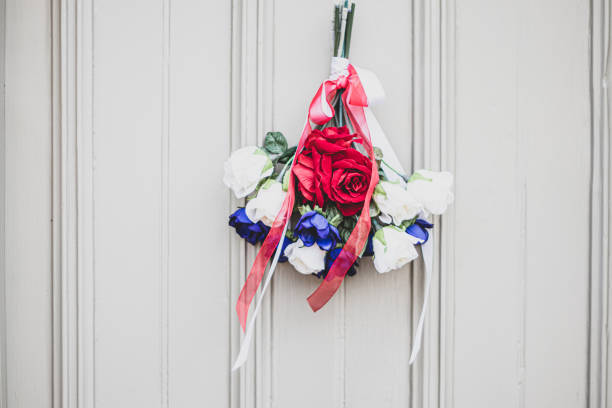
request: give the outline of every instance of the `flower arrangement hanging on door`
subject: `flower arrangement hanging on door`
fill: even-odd
[[[289,147],[286,138],[279,132],[267,132],[262,146],[247,146],[234,151],[225,164],[224,182],[239,199],[245,198],[247,203],[229,216],[229,225],[250,244],[261,246],[238,299],[236,308],[241,326],[246,332],[234,369],[240,367],[246,360],[255,322],[261,302],[278,262],[288,262],[301,274],[316,276],[322,280],[319,286],[307,299],[314,312],[325,305],[337,291],[346,275],[356,275],[362,258],[372,257],[376,272],[386,273],[399,268],[417,258],[420,246],[425,266],[425,297],[410,361],[414,361],[419,349],[431,278],[432,245],[430,216],[442,214],[453,200],[451,173],[419,170],[407,175],[369,107],[385,95],[374,73],[351,65],[348,59],[355,4],[345,1],[334,8],[334,55],[331,61],[331,76],[322,83],[310,104],[307,121],[297,146]],[[247,316],[250,305],[262,281],[269,262],[270,268],[248,326]]]

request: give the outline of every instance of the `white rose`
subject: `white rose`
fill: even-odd
[[[287,193],[283,191],[281,183],[273,180],[268,180],[260,189],[256,197],[250,200],[245,207],[247,217],[254,223],[256,223],[261,220],[264,224],[271,227],[284,202]]]
[[[417,258],[418,254],[413,244],[414,239],[402,230],[393,226],[386,226],[375,233],[373,240],[374,257],[373,261],[376,269],[379,273],[385,273],[400,268],[411,261]]]
[[[413,174],[407,185],[407,190],[412,193],[414,197],[418,200],[429,213],[437,215],[444,213],[449,205],[453,202],[454,196],[451,190],[453,183],[453,177],[451,173],[447,172],[436,172],[425,170],[419,170]]]
[[[417,201],[413,194],[405,189],[402,185],[386,181],[380,181],[375,190],[373,196],[375,203],[383,214],[383,219],[389,219],[385,216],[390,216],[394,224],[399,226],[404,220],[410,220],[419,214],[423,208],[419,201]]]
[[[264,151],[254,146],[247,146],[233,152],[229,158],[224,162],[224,173],[223,180],[224,184],[232,190],[237,198],[242,198],[253,192],[261,179],[268,177],[273,173],[273,166],[272,162]]]
[[[306,274],[311,274],[319,272],[325,268],[325,259],[326,251],[320,249],[318,245],[313,245],[309,247],[305,246],[301,240],[298,241],[287,246],[284,253],[288,260],[299,273]]]

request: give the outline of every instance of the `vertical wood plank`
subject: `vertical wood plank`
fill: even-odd
[[[586,397],[588,357],[583,350],[588,350],[590,226],[590,157],[591,153],[589,70],[589,5],[579,0],[549,1],[536,2],[524,1],[520,3],[521,17],[518,22],[517,79],[517,132],[521,142],[521,162],[525,176],[524,194],[525,284],[525,406],[579,407],[586,405]]]
[[[455,270],[455,332],[454,405],[458,407],[520,407],[520,378],[518,353],[522,340],[520,317],[522,306],[523,243],[521,232],[523,220],[522,205],[524,182],[519,176],[517,125],[517,47],[519,8],[514,1],[489,2],[478,0],[457,0],[456,87],[456,170],[455,233],[456,237]]]
[[[408,407],[411,395],[409,357],[411,349],[412,316],[413,306],[420,302],[412,293],[413,273],[421,273],[421,269],[411,265],[383,275],[376,272],[370,259],[361,261],[357,276],[346,277],[344,282],[345,290],[345,392],[346,406],[355,407]],[[353,37],[351,43],[351,60],[353,64],[372,70],[379,78],[386,92],[386,100],[372,108],[407,172],[412,168],[412,131],[413,113],[412,64],[413,60],[412,37],[412,2],[379,1],[375,2],[357,2]],[[420,304],[414,308],[420,313]]]
[[[164,59],[164,12],[162,2],[153,3],[146,1],[125,2],[108,1],[95,3],[94,64],[94,148],[96,164],[94,175],[95,194],[96,324],[96,406],[101,407],[164,407],[163,362],[163,282],[160,278],[164,266],[161,258],[164,210],[162,193],[164,141],[164,71],[167,63]]]
[[[584,406],[586,390],[588,298],[590,136],[589,131],[588,4],[576,1],[547,3],[517,2],[488,3],[479,1],[457,2],[457,104],[456,301],[455,405],[483,406]],[[572,238],[568,241],[565,235],[569,230]],[[480,392],[470,393],[476,386]],[[471,237],[468,243],[462,236]]]
[[[344,357],[344,330],[343,302],[340,292],[319,312],[313,314],[305,298],[321,283],[316,277],[300,275],[290,265],[282,265],[274,278],[272,295],[273,311],[273,406],[283,407],[344,406],[344,371],[342,362]],[[275,34],[278,57],[275,64],[274,109],[274,130],[283,131],[291,145],[299,140],[307,113],[307,107],[321,80],[328,76],[331,51],[331,27],[332,3],[327,0],[318,0],[313,2],[279,1],[275,2]]]
[[[587,402],[589,408],[605,407],[609,405],[612,386],[609,371],[611,360],[609,333],[608,327],[612,309],[609,300],[612,294],[610,290],[610,255],[612,251],[609,238],[610,226],[610,175],[610,98],[608,87],[610,72],[609,62],[610,26],[610,3],[606,1],[592,1],[590,5],[591,45],[590,63],[591,67],[591,132],[592,136],[591,173],[591,228],[590,297],[589,375]]]
[[[169,202],[170,224],[169,234],[170,256],[170,407],[210,406],[229,407],[229,371],[230,365],[228,324],[238,324],[229,297],[228,277],[230,256],[239,256],[229,252],[229,231],[226,218],[231,209],[226,188],[222,183],[223,162],[230,151],[230,40],[231,4],[227,2],[215,8],[204,2],[188,0],[172,0],[170,14],[170,89]]]
[[[6,167],[2,173],[6,184],[6,251],[6,337],[7,403],[11,407],[51,407],[52,395],[51,264],[51,127],[51,46],[50,1],[6,1],[6,137],[5,143]]]
[[[6,0],[0,1],[0,26],[5,27],[0,33],[0,82],[3,86],[0,90],[0,194],[0,408],[7,408],[7,397],[6,360],[7,356],[6,351],[6,342],[7,338],[6,329],[6,220],[6,173],[7,169],[6,162],[6,147],[5,96],[6,40]]]
[[[601,292],[601,318],[599,322],[600,326],[597,331],[599,338],[591,338],[592,343],[596,341],[601,341],[601,353],[594,356],[599,358],[591,363],[591,373],[598,369],[602,371],[597,385],[591,384],[592,389],[596,387],[600,389],[599,393],[590,395],[590,408],[608,406],[612,405],[612,376],[610,372],[612,365],[612,343],[609,330],[612,313],[612,287],[610,280],[612,265],[612,241],[609,236],[612,229],[612,209],[610,204],[612,187],[612,143],[610,142],[612,110],[612,96],[609,90],[610,79],[612,72],[612,67],[609,62],[610,54],[610,44],[612,44],[612,5],[606,1],[598,2],[598,8],[593,1],[593,20],[601,14],[600,27],[593,22],[593,31],[591,35],[595,36],[599,28],[600,42],[593,38],[593,61],[601,60],[601,64],[593,65],[593,79],[592,88],[598,87],[602,94],[600,109],[601,120],[599,137],[600,143],[601,173],[601,229],[593,232],[601,232],[602,240],[600,253],[593,253],[600,258]],[[601,67],[601,74],[603,78],[595,74],[597,67]],[[598,163],[593,156],[594,165]],[[590,284],[595,286],[596,280]],[[594,92],[594,98],[598,94]],[[597,363],[601,364],[598,368]],[[595,48],[598,43],[599,47]]]

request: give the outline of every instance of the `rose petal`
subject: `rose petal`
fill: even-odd
[[[320,248],[326,251],[330,250],[332,248],[333,244],[333,242],[331,238],[321,238],[317,240],[317,243]]]
[[[315,213],[310,220],[311,224],[318,230],[320,231],[322,230],[326,230],[328,226],[328,223],[324,216],[318,213]]]

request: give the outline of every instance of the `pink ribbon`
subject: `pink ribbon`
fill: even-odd
[[[336,79],[325,81],[319,88],[310,105],[308,118],[297,147],[296,155],[302,150],[306,140],[312,131],[311,122],[317,125],[324,125],[335,115],[331,102],[339,89],[344,89],[342,100],[354,129],[362,138],[366,149],[372,163],[372,171],[370,183],[358,222],[320,286],[307,299],[313,311],[317,311],[331,299],[340,286],[347,272],[357,259],[367,241],[370,229],[369,205],[373,191],[379,179],[378,172],[364,110],[368,104],[366,95],[356,70],[352,65],[348,65],[348,75],[342,75]],[[295,202],[295,177],[290,177],[286,198],[256,258],[238,298],[236,308],[241,327],[245,330],[250,305],[263,278],[265,268],[282,238],[284,227],[290,216]],[[293,171],[294,162],[289,170]]]

